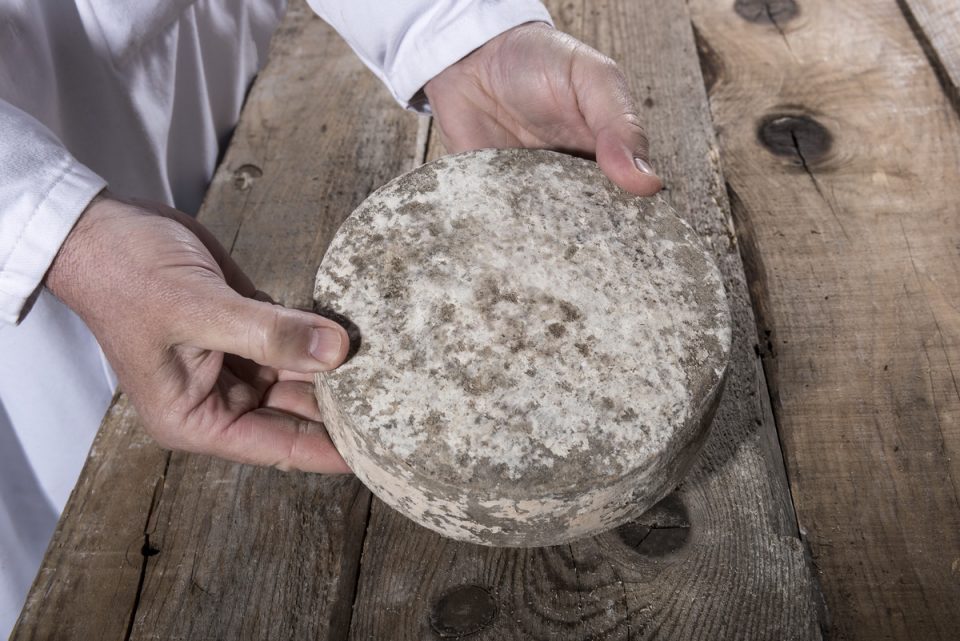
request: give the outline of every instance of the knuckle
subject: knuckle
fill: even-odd
[[[623,139],[633,144],[642,146],[647,144],[647,137],[645,129],[640,118],[635,111],[629,110],[611,114],[607,121],[599,128],[598,134],[602,134],[612,135],[619,139]]]
[[[644,144],[647,142],[647,135],[643,123],[637,114],[633,112],[628,112],[623,115],[622,121],[625,128],[639,143]]]
[[[310,421],[303,419],[297,419],[294,424],[294,433],[291,439],[288,450],[283,458],[273,464],[276,469],[286,472],[294,469],[296,461],[300,460],[300,451],[303,445],[302,441],[305,435],[309,434],[312,428]]]
[[[282,308],[271,306],[262,308],[261,312],[247,324],[247,338],[248,352],[254,360],[261,364],[266,364],[271,358],[274,344],[282,340],[283,322]]]
[[[625,127],[626,127],[640,133],[645,133],[644,127],[640,118],[636,112],[632,111],[626,111],[621,117],[621,121]]]

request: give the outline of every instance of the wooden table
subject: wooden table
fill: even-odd
[[[593,539],[553,548],[526,550],[493,549],[447,541],[391,512],[352,478],[289,474],[158,449],[139,429],[137,416],[121,395],[110,409],[34,585],[12,639],[432,639],[443,638],[498,639],[960,639],[960,385],[960,189],[960,8],[948,0],[687,0],[565,0],[548,2],[558,25],[622,62],[650,131],[653,160],[668,184],[667,197],[708,242],[724,274],[736,324],[732,373],[712,433],[697,466],[678,490],[638,521]],[[372,189],[441,151],[428,121],[400,110],[333,32],[297,1],[275,37],[269,65],[256,82],[230,147],[211,186],[201,217],[260,286],[286,305],[310,309],[313,274],[336,227]]]

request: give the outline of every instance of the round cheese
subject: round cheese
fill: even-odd
[[[383,501],[422,525],[453,538],[503,547],[552,545],[613,528],[639,515],[676,487],[703,442],[724,381],[731,340],[730,317],[720,273],[691,228],[660,198],[634,198],[608,181],[593,162],[548,151],[485,150],[441,158],[396,179],[370,195],[342,225],[324,257],[314,288],[318,308],[344,316],[359,334],[355,355],[338,369],[316,378],[318,401],[331,438],[358,477]]]

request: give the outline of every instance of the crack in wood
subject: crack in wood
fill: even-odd
[[[809,539],[805,530],[800,528],[799,537],[802,544],[804,557],[806,564],[811,570],[811,588],[813,592],[813,598],[817,613],[817,622],[822,641],[831,641],[831,631],[833,627],[822,582],[820,578],[821,571],[814,557]]]
[[[765,2],[763,7],[770,22],[776,29],[792,57],[796,60],[797,58],[790,45],[789,41],[783,28],[780,24],[772,10],[770,4]]]
[[[348,597],[343,601],[350,603],[350,608],[345,625],[343,627],[343,640],[345,641],[350,637],[350,633],[354,622],[353,617],[357,605],[356,601],[359,590],[359,586],[363,572],[363,566],[371,521],[371,517],[374,503],[377,499],[369,494],[363,533],[360,543],[360,552],[355,576]],[[362,489],[358,491],[362,493],[366,491]]]
[[[584,608],[583,603],[583,599],[582,586],[581,586],[579,570],[574,553],[572,544],[568,544],[568,548],[570,553],[571,562],[573,566],[575,579],[575,583],[577,591],[578,607],[578,611],[582,614]]]
[[[631,641],[632,637],[632,633],[630,623],[630,611],[626,587],[624,583],[622,575],[617,571],[613,563],[608,559],[606,559],[613,575],[618,582],[621,589],[621,599],[624,609],[624,616],[623,620],[627,633],[627,637],[626,641]]]
[[[242,216],[238,223],[228,248],[227,249],[227,253],[232,256],[245,221],[247,216]],[[250,195],[250,191],[245,189],[245,194],[244,201],[241,207],[241,211],[246,211]]]
[[[159,554],[160,550],[152,545],[150,541],[151,522],[162,497],[163,492],[171,459],[172,453],[168,451],[166,455],[163,470],[154,487],[153,494],[144,525],[143,536],[143,544],[140,551],[141,555],[141,564],[138,581],[128,622],[123,641],[130,641],[136,620],[136,616],[140,605],[149,559]]]
[[[791,510],[792,528],[802,544],[806,565],[809,569],[811,589],[817,613],[817,624],[823,641],[829,641],[831,622],[823,587],[809,541],[799,519],[789,467],[785,463],[787,459],[782,428],[778,382],[773,361],[775,357],[770,339],[771,330],[762,328],[769,326],[772,321],[767,298],[767,277],[762,255],[751,230],[744,202],[730,182],[725,182],[732,221],[739,240],[738,244],[747,279],[751,304],[757,323],[758,341],[767,343],[766,349],[761,350],[759,344],[755,345],[758,367],[758,394],[765,389],[770,421],[775,428],[770,440],[780,453],[780,468],[783,472]],[[800,156],[800,147],[793,132],[794,145]]]
[[[763,119],[757,132],[758,141],[771,152],[779,156],[795,157],[800,166],[810,179],[814,189],[826,205],[845,238],[850,241],[850,237],[833,203],[826,195],[811,167],[813,162],[822,160],[829,153],[834,141],[828,129],[808,115],[779,115],[775,114]]]
[[[797,155],[801,163],[801,166],[810,179],[817,193],[827,206],[838,226],[846,239],[849,241],[850,237],[843,224],[832,202],[825,195],[814,173],[810,168],[797,137],[795,130],[791,129],[790,134]]]

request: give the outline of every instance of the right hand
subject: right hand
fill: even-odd
[[[648,143],[624,74],[614,61],[578,40],[543,23],[526,23],[513,28],[492,39],[430,80],[424,89],[435,115],[440,138],[448,152],[455,153],[472,149],[521,147],[557,149],[595,156],[601,170],[615,183],[629,192],[643,196],[653,195],[662,188],[662,183],[648,163]]]
[[[333,369],[344,361],[350,343],[342,326],[321,316],[272,304],[249,280],[210,233],[189,216],[160,204],[118,200],[105,192],[89,205],[64,243],[45,280],[48,288],[82,317],[98,339],[124,390],[141,416],[146,430],[164,447],[218,456],[240,462],[325,473],[350,472],[322,425],[311,382],[315,372]]]

